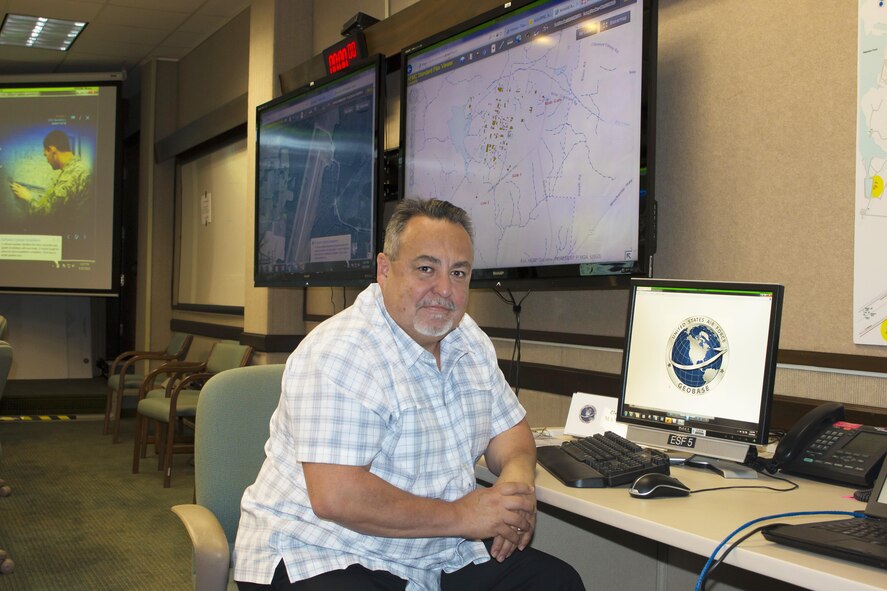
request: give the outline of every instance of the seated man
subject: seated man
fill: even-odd
[[[302,342],[287,362],[280,403],[272,417],[265,461],[255,483],[245,491],[234,553],[234,575],[241,591],[264,589],[313,590],[507,590],[574,591],[585,589],[576,571],[564,562],[528,546],[536,523],[535,480],[535,445],[522,408],[499,369],[493,344],[466,313],[473,256],[471,225],[466,213],[448,202],[407,200],[400,202],[387,227],[383,252],[377,256],[377,282],[362,292],[351,307],[318,326]],[[491,488],[477,488],[473,467],[482,454],[499,479]]]

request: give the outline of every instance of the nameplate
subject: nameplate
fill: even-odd
[[[585,393],[577,392],[572,395],[571,403],[564,431],[565,434],[580,437],[584,437],[608,431],[612,431],[624,437],[627,431],[627,424],[616,422],[618,403],[616,398]]]

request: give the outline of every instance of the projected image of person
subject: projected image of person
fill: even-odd
[[[91,171],[88,165],[72,151],[71,144],[68,135],[63,131],[56,129],[48,133],[43,140],[43,153],[47,162],[58,174],[50,185],[41,194],[17,182],[12,182],[10,186],[13,194],[28,204],[30,213],[34,215],[79,214],[88,199],[91,180]]]

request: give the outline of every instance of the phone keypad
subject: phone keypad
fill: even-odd
[[[859,472],[863,472],[870,455],[861,453],[837,450],[832,453],[828,459],[821,459],[822,455],[829,451],[846,434],[845,430],[834,428],[828,428],[812,444],[808,450],[808,457],[804,459],[810,463],[826,465],[832,468],[842,469]]]

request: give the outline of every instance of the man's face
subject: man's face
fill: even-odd
[[[436,220],[423,216],[417,216],[408,221],[403,233],[397,260],[392,261],[382,252],[377,257],[377,280],[381,288],[386,309],[398,325],[417,342],[429,351],[435,352],[438,342],[459,324],[467,307],[473,252],[471,241],[466,231],[459,225],[443,220]]]
[[[60,161],[58,157],[58,150],[54,146],[50,146],[44,148],[43,152],[46,159],[49,164],[53,170],[58,170],[62,167]]]

